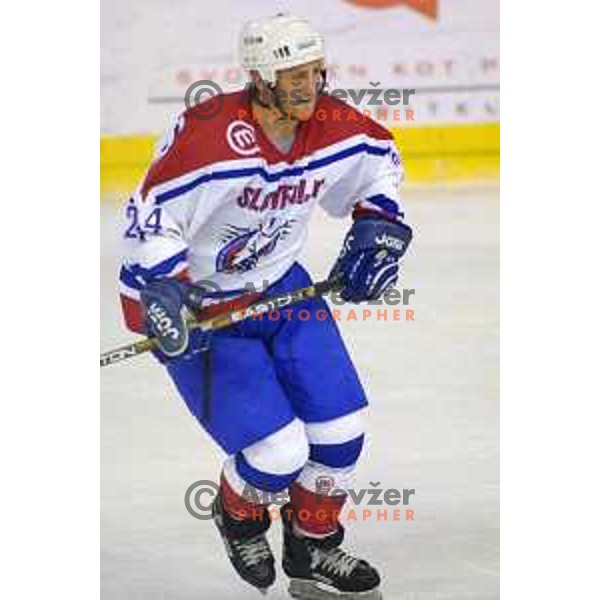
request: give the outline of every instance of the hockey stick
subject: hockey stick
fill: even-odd
[[[199,328],[205,331],[213,331],[221,329],[251,317],[261,315],[278,309],[297,304],[305,300],[326,294],[331,291],[338,289],[339,285],[338,281],[325,280],[310,286],[259,300],[241,309],[235,309],[202,321],[191,320],[187,323],[190,330]],[[156,342],[155,338],[150,337],[145,339],[101,354],[100,361],[100,367],[111,365],[136,356],[156,348]]]

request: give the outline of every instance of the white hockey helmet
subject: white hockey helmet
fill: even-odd
[[[248,70],[256,70],[266,82],[275,83],[277,71],[287,69],[317,60],[324,59],[324,42],[322,36],[304,19],[287,15],[278,15],[247,23],[241,34],[240,45],[241,65]]]

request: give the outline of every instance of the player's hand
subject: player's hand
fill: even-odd
[[[379,298],[387,289],[393,287],[397,281],[399,268],[398,262],[405,252],[412,238],[412,231],[410,227],[399,221],[388,220],[382,217],[370,216],[357,217],[345,238],[342,250],[330,274],[330,278],[341,278],[343,285],[340,294],[344,300],[356,303]]]
[[[141,301],[144,308],[147,331],[156,338],[159,349],[168,358],[182,357],[187,354],[208,350],[210,338],[210,334],[205,332],[193,336],[191,345],[188,328],[183,315],[183,308],[187,307],[193,312],[200,307],[202,298],[202,290],[188,283],[173,279],[157,279],[149,283],[141,292]]]

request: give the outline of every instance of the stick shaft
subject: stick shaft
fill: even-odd
[[[328,281],[324,281],[313,285],[259,300],[242,309],[232,310],[204,321],[191,320],[188,324],[189,329],[195,329],[199,328],[208,331],[214,331],[230,326],[253,316],[263,314],[297,304],[308,299],[326,294],[336,287],[335,283]],[[155,348],[157,341],[153,338],[147,338],[140,341],[117,348],[101,354],[100,359],[100,366],[102,367],[114,364],[132,358]]]

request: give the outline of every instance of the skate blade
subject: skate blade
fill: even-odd
[[[341,592],[331,587],[319,582],[299,579],[290,579],[289,594],[298,600],[383,600],[383,596],[379,588],[363,592]]]

